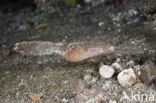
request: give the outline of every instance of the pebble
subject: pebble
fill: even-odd
[[[93,74],[90,73],[88,73],[84,75],[83,79],[89,83],[94,83],[99,79],[97,78],[91,75]]]
[[[132,66],[136,65],[134,64],[136,63],[132,60],[129,61],[125,64]]]
[[[31,100],[34,101],[40,101],[41,97],[41,95],[39,94],[33,95],[29,94],[31,95],[28,95]]]
[[[99,28],[100,27],[105,24],[104,23],[102,20],[101,22],[99,22],[98,26],[99,24]]]
[[[64,97],[65,98],[63,98],[60,100],[64,103],[67,103],[68,101],[68,99]]]
[[[153,81],[156,81],[156,66],[151,66],[149,67],[144,67],[144,68],[140,70],[140,74],[139,77],[142,82],[148,85],[152,85],[151,84],[156,86],[156,82]]]
[[[0,48],[0,57],[7,56],[11,53],[11,50],[8,48],[2,48],[4,47]]]
[[[121,60],[122,59],[118,58],[117,57],[116,62],[120,62]]]
[[[115,72],[115,71],[112,67],[107,65],[104,65],[100,67],[99,72],[102,77],[107,78],[111,78]]]
[[[89,81],[90,81],[92,77],[91,74],[87,74],[85,75],[84,76],[84,80]]]
[[[111,84],[107,83],[106,83],[102,85],[102,89],[106,90],[107,89],[111,87]]]
[[[117,101],[115,100],[109,100],[109,103],[117,103]]]
[[[131,68],[124,70],[118,74],[117,78],[119,83],[121,83],[119,84],[125,88],[128,88],[133,85],[136,81],[136,76],[133,69]]]
[[[136,15],[138,12],[134,9],[130,9],[129,11],[128,9],[128,14],[131,16]]]
[[[28,28],[24,25],[21,25],[17,28],[20,30],[26,30]]]
[[[120,64],[116,62],[111,65],[114,69],[122,70],[120,69],[122,69]]]

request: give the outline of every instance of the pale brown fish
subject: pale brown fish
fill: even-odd
[[[120,49],[114,47],[114,46],[102,44],[94,43],[86,43],[82,42],[78,43],[54,43],[46,41],[28,41],[30,42],[26,42],[16,43],[14,49],[15,51],[27,56],[39,56],[50,55],[54,53],[60,54],[61,55],[65,57],[65,59],[71,62],[75,62],[80,61],[103,54],[108,54],[118,52],[124,52],[122,53],[126,52],[124,51],[120,51]],[[134,49],[133,52],[135,53]],[[127,49],[126,51],[127,52]]]

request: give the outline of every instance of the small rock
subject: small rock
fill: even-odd
[[[84,76],[84,80],[89,81],[90,81],[92,77],[91,74],[87,74],[85,75]]]
[[[28,28],[24,25],[21,25],[17,28],[20,30],[26,30]]]
[[[61,83],[66,84],[70,83],[69,82],[68,80],[65,80]]]
[[[120,62],[121,60],[122,59],[118,58],[117,57],[116,62]]]
[[[63,103],[67,103],[68,101],[68,99],[64,98],[61,99],[61,100]]]
[[[136,63],[132,60],[131,60],[127,62],[127,65],[134,66],[135,64]]]
[[[116,62],[112,64],[112,67],[115,69],[121,70],[122,69],[120,64]]]
[[[43,22],[45,23],[42,23],[36,26],[36,29],[44,29],[48,27],[48,22]]]
[[[112,67],[107,65],[104,65],[100,67],[99,72],[102,77],[107,78],[111,78],[115,72],[115,71]]]
[[[138,12],[134,9],[130,9],[129,11],[128,9],[128,14],[131,16],[133,16],[137,14]]]
[[[115,100],[109,100],[109,103],[117,103],[117,101]]]
[[[55,91],[54,88],[52,88],[48,91],[53,92]]]
[[[11,50],[8,48],[0,48],[0,57],[7,56],[11,53]]]
[[[88,73],[84,75],[84,80],[88,82],[89,83],[94,83],[99,79],[95,77],[90,73]]]
[[[89,58],[89,62],[96,63],[100,61],[100,59],[95,57],[90,59]]]
[[[100,27],[105,24],[104,23],[102,20],[101,22],[99,22],[98,26],[99,24],[99,28]]]
[[[93,77],[91,82],[94,83],[98,80],[98,79],[99,78]]]
[[[34,101],[40,101],[40,98],[41,96],[37,94],[38,95],[30,95],[32,94],[28,95],[31,100]]]
[[[6,80],[6,77],[2,77],[1,80],[4,81]]]
[[[156,66],[149,66],[151,67],[146,67],[140,70],[140,74],[139,77],[143,83],[147,84],[148,85],[153,85],[153,83],[156,87],[156,81],[155,83],[156,79]]]
[[[133,85],[136,81],[136,76],[133,69],[131,68],[124,70],[118,74],[117,78],[121,86],[125,87],[123,88],[128,88]]]
[[[102,85],[102,88],[105,90],[109,88],[110,86],[111,88],[111,84],[107,83],[106,83]]]

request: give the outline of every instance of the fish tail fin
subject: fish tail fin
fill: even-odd
[[[133,55],[142,54],[144,53],[144,50],[141,48],[117,48],[116,51],[116,53],[127,54]]]

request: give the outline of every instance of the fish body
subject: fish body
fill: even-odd
[[[101,44],[95,43],[88,43],[82,42],[78,43],[54,43],[46,41],[28,41],[30,42],[26,42],[16,43],[14,49],[17,52],[27,56],[39,56],[50,55],[54,53],[60,54],[61,55],[65,57],[65,59],[71,62],[75,62],[82,61],[82,60],[97,56],[103,54],[114,53],[115,51],[115,47],[110,45]]]

